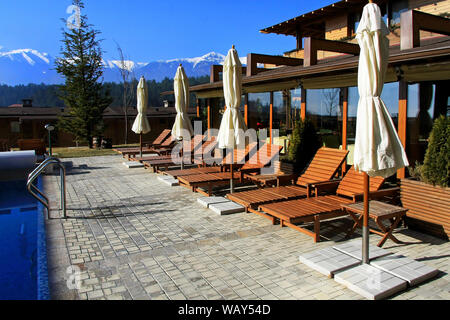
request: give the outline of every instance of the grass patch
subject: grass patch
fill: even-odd
[[[56,148],[52,148],[52,153],[59,158],[67,158],[86,157],[99,156],[114,155],[119,154],[111,149],[89,149],[89,147],[68,147],[70,148],[54,147]]]

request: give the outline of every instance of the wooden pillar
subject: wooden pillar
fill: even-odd
[[[269,126],[270,130],[270,144],[274,143],[273,142],[273,132],[272,134],[273,126],[273,109],[274,93],[272,92],[270,92],[270,117],[269,122],[270,122]]]
[[[247,128],[249,124],[248,123],[248,93],[245,93],[245,98],[244,113],[244,117],[245,123],[247,126]]]
[[[296,33],[296,49],[299,50],[303,49],[302,40],[302,35],[301,31],[297,30]]]
[[[342,92],[342,106],[343,104],[342,113],[342,122],[343,120],[342,127],[342,149],[345,150],[347,149],[347,134],[348,114],[348,87],[344,87],[346,88],[341,88]],[[347,167],[347,160],[345,160],[342,166],[342,171],[343,175],[346,171]]]
[[[306,89],[302,88],[301,91],[301,108],[300,113],[302,121],[303,120],[305,120],[306,116]]]
[[[208,136],[208,140],[210,137],[211,120],[211,100],[209,97],[207,100],[207,122]]]
[[[399,80],[399,94],[398,117],[398,127],[397,129],[400,140],[404,148],[406,149],[406,134],[407,118],[408,86],[407,82],[404,80]],[[402,168],[397,171],[397,178],[405,178],[406,169]]]
[[[196,100],[197,117],[198,119],[200,116],[200,105],[198,97]]]

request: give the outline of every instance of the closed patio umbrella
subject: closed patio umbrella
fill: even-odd
[[[222,118],[218,134],[218,138],[219,148],[234,149],[237,145],[241,145],[245,144],[244,137],[239,131],[244,132],[247,128],[245,122],[238,109],[241,103],[242,81],[242,66],[234,44],[226,56],[223,67],[223,87],[226,109]],[[230,184],[230,192],[233,193],[233,155],[234,151],[232,149],[232,160],[230,166],[231,175]]]
[[[363,263],[369,263],[368,251],[369,237],[368,219],[369,215],[369,176],[377,176],[388,177],[392,175],[399,169],[409,165],[405,152],[388,111],[381,97],[387,67],[389,51],[389,41],[386,36],[389,32],[382,18],[379,6],[371,1],[363,8],[361,20],[357,29],[356,36],[360,49],[358,73],[358,88],[359,96],[354,154],[354,166],[356,170],[365,172],[364,187],[363,249]]]
[[[132,127],[132,131],[140,135],[140,155],[142,158],[142,134],[148,133],[151,129],[146,115],[148,95],[148,91],[146,82],[144,77],[142,75],[137,87],[137,109],[138,113]]]
[[[176,74],[174,78],[174,86],[175,106],[177,113],[174,124],[172,130],[172,136],[179,140],[183,141],[183,134],[189,133],[189,137],[193,135],[193,130],[191,122],[187,113],[187,111],[189,104],[189,82],[184,70],[181,64],[180,64],[177,70]],[[182,148],[181,168],[183,169],[183,145]]]

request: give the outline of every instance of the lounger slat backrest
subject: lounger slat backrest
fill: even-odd
[[[340,183],[336,192],[337,195],[342,195],[351,197],[357,194],[362,194],[364,191],[364,177],[363,173],[356,171],[353,166],[352,166],[345,175]],[[371,177],[369,187],[370,192],[379,190],[383,183],[384,183],[385,179],[381,177]]]
[[[196,135],[189,140],[183,141],[183,146],[184,150],[191,153],[192,154],[196,148],[198,148],[202,143],[204,136],[202,135]]]
[[[222,164],[232,164],[230,163],[244,164],[248,155],[254,151],[258,144],[256,142],[254,143],[247,144],[245,148],[238,148],[234,149],[233,154],[233,160],[231,157],[231,153],[228,153],[224,159],[223,160]]]
[[[256,152],[258,153],[253,154],[243,167],[241,169],[260,167],[263,167],[267,165],[279,154],[283,147],[282,146],[266,143]]]
[[[171,130],[169,129],[164,129],[160,134],[152,143],[152,145],[159,145],[171,134]]]
[[[218,142],[214,136],[213,136],[209,138],[211,139],[206,140],[203,144],[195,149],[194,154],[194,163],[197,164],[203,164],[205,160],[212,158],[215,150],[218,144]]]
[[[171,135],[167,137],[160,145],[162,147],[169,147],[177,140],[174,138],[175,137]]]
[[[297,179],[296,184],[298,185],[305,186],[309,183],[327,181],[334,177],[344,161],[349,151],[324,147],[323,147],[318,150],[310,163],[307,168],[301,176]]]

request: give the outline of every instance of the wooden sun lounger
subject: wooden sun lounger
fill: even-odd
[[[203,155],[212,153],[216,148],[218,144],[218,141],[214,139],[208,140],[202,145],[201,149],[199,148],[194,154],[193,163],[199,166],[196,168],[189,168],[181,170],[181,169],[170,170],[162,171],[163,174],[172,176],[172,177],[176,178],[180,176],[185,176],[203,173],[218,172],[222,172],[223,168],[219,164],[223,159],[218,160],[210,159],[216,164],[213,166],[205,166],[205,161],[204,163]]]
[[[315,184],[314,186],[316,196],[308,198],[283,201],[260,205],[259,211],[271,217],[273,225],[279,221],[282,227],[287,226],[313,237],[315,243],[320,240],[320,222],[329,219],[349,215],[343,210],[341,205],[355,202],[362,200],[363,188],[363,174],[356,171],[352,166],[341,181],[333,181]],[[370,180],[370,197],[373,199],[394,195],[398,190],[398,188],[379,190],[383,184],[385,179],[381,177],[372,177]],[[313,232],[298,224],[309,223],[313,222]],[[334,195],[320,195],[324,190],[329,191],[337,187]]]
[[[317,152],[302,175],[297,179],[293,185],[271,187],[235,193],[226,195],[227,198],[244,206],[247,210],[259,214],[258,207],[261,204],[292,199],[298,198],[309,197],[311,193],[310,184],[328,181],[335,177],[339,169],[345,160],[348,150],[343,150],[321,147]],[[246,178],[250,175],[243,175]],[[267,215],[262,214],[262,216],[267,217]]]
[[[146,168],[152,167],[154,172],[159,172],[159,168],[163,167],[167,170],[169,166],[175,166],[180,164],[181,160],[181,153],[179,153],[175,162],[172,155],[151,157],[146,156],[148,157],[136,158],[145,165]],[[205,136],[197,136],[199,137],[194,137],[189,141],[183,142],[185,143],[184,148],[188,152],[184,156],[184,163],[191,163],[194,157],[196,152],[202,145],[203,140]]]
[[[152,147],[157,147],[161,145],[171,133],[171,129],[164,129],[155,140],[151,143],[144,143],[145,149],[148,149]],[[124,147],[122,148],[118,148],[112,149],[115,151],[122,154],[128,152],[138,150],[140,151],[140,147]]]
[[[142,153],[144,154],[155,153],[159,155],[166,155],[171,152],[172,148],[175,143],[175,138],[174,140],[173,136],[169,136],[158,146],[143,148]],[[134,160],[136,157],[136,155],[140,154],[140,147],[124,151],[121,152],[123,156],[128,158],[130,160]]]
[[[172,170],[167,172],[168,174],[173,176],[177,178],[182,177],[192,176],[204,174],[210,174],[219,173],[223,172],[227,170],[227,166],[232,163],[231,153],[228,153],[225,157],[217,161],[217,166],[204,167],[200,168],[193,168],[185,170]],[[245,162],[246,158],[252,153],[256,151],[257,147],[257,143],[253,143],[247,146],[244,150],[235,149],[233,153],[234,157],[234,162],[235,166],[241,163]],[[217,175],[213,179],[217,181],[218,177]]]
[[[189,154],[192,154],[201,144],[204,137],[205,136],[198,135],[201,137],[194,136],[191,140],[183,142],[184,146],[185,147],[183,148],[188,150]],[[138,156],[137,156],[132,160],[138,161],[142,163],[145,161],[155,161],[164,160],[168,161],[168,160],[172,159],[172,155],[168,154],[163,155],[153,156],[146,155],[142,157]]]
[[[183,176],[179,176],[178,179],[181,185],[208,196],[212,196],[212,188],[215,186],[219,186],[228,184],[231,178],[231,173],[229,172],[217,173],[219,174],[214,173],[195,175]],[[282,148],[281,146],[266,144],[258,150],[239,170],[233,174],[233,180],[243,181],[243,174],[242,170],[255,170],[258,165],[260,169],[270,163],[276,155],[280,152]],[[252,149],[256,148],[256,143],[246,147],[245,152],[246,155],[252,153]],[[242,162],[238,160],[242,155],[237,154],[235,157],[237,163]],[[204,192],[201,188],[207,187],[207,192]],[[226,163],[224,167],[226,168]],[[252,145],[255,145],[253,148]]]

